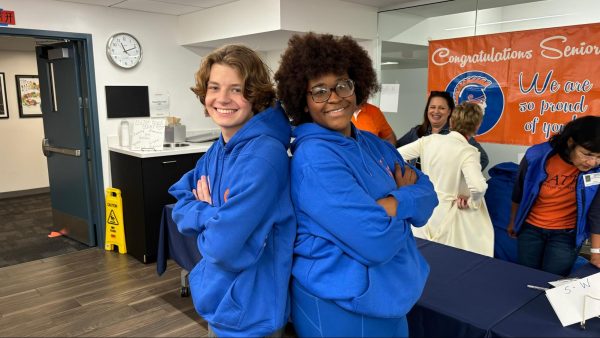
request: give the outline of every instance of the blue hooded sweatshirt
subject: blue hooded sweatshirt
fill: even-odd
[[[394,163],[404,166],[403,159],[393,146],[370,133],[361,131],[352,126],[352,132],[356,138],[348,137],[313,123],[306,123],[295,128],[291,172],[292,196],[298,223],[298,232],[295,244],[292,274],[296,281],[315,296],[333,301],[345,310],[370,316],[389,318],[405,316],[421,295],[430,269],[417,249],[410,225],[422,226],[427,222],[438,202],[433,186],[426,175],[415,169],[418,176],[416,184],[397,188],[393,175]],[[376,200],[392,195],[398,201],[397,216],[391,218]]]
[[[173,218],[180,232],[186,235],[197,235],[198,248],[203,258],[190,273],[189,277],[192,296],[196,310],[211,326],[218,336],[266,336],[283,327],[289,315],[288,287],[291,270],[293,246],[296,230],[296,222],[290,197],[289,158],[287,152],[291,134],[289,122],[278,103],[275,108],[269,108],[253,117],[225,144],[221,136],[200,159],[194,169],[184,176],[168,190],[178,201],[173,210]],[[209,177],[212,205],[196,200],[192,192],[203,174]]]

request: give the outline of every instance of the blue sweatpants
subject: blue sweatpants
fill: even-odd
[[[344,309],[333,302],[316,297],[294,281],[292,284],[292,309],[291,314],[294,327],[298,337],[408,337],[408,327],[406,317],[396,318],[383,318],[371,317],[351,312]]]

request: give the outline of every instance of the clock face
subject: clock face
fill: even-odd
[[[134,36],[126,33],[116,33],[108,39],[106,50],[107,56],[111,62],[117,66],[128,69],[134,67],[139,64],[142,58],[142,49],[140,44]]]

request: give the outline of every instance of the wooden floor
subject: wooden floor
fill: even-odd
[[[166,273],[157,277],[155,264],[144,265],[129,256],[94,248],[81,251],[35,261],[0,268],[0,337],[42,336],[47,337],[89,336],[100,337],[116,336],[133,337],[161,337],[166,336],[197,337],[206,335],[206,323],[196,314],[190,297],[184,298],[179,296],[180,268],[170,260]]]

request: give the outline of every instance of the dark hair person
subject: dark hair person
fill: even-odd
[[[395,143],[397,148],[413,142],[421,137],[433,134],[448,134],[450,131],[449,124],[449,120],[455,107],[454,100],[448,92],[444,91],[431,91],[428,97],[423,116],[423,123],[412,128]],[[480,144],[474,138],[474,133],[467,142],[472,145],[481,153],[480,158],[481,170],[485,169],[489,163],[488,155]]]
[[[289,41],[276,74],[277,92],[289,117],[296,126],[293,132],[291,175],[292,197],[298,221],[298,230],[295,244],[291,286],[292,302],[292,319],[298,336],[408,336],[406,314],[421,295],[429,270],[427,263],[417,250],[410,223],[419,226],[424,225],[438,202],[432,184],[423,173],[404,164],[394,146],[371,133],[356,129],[351,122],[353,112],[378,88],[376,75],[367,52],[352,38],[310,33],[302,36],[295,35]]]
[[[582,244],[591,235],[591,263],[600,268],[600,195],[598,191],[600,180],[600,116],[584,116],[576,119],[568,123],[561,132],[555,135],[548,141],[529,148],[520,164],[518,181],[515,185],[512,198],[513,202],[510,222],[507,229],[510,236],[518,238],[518,263],[560,275],[568,275],[576,259]]]

